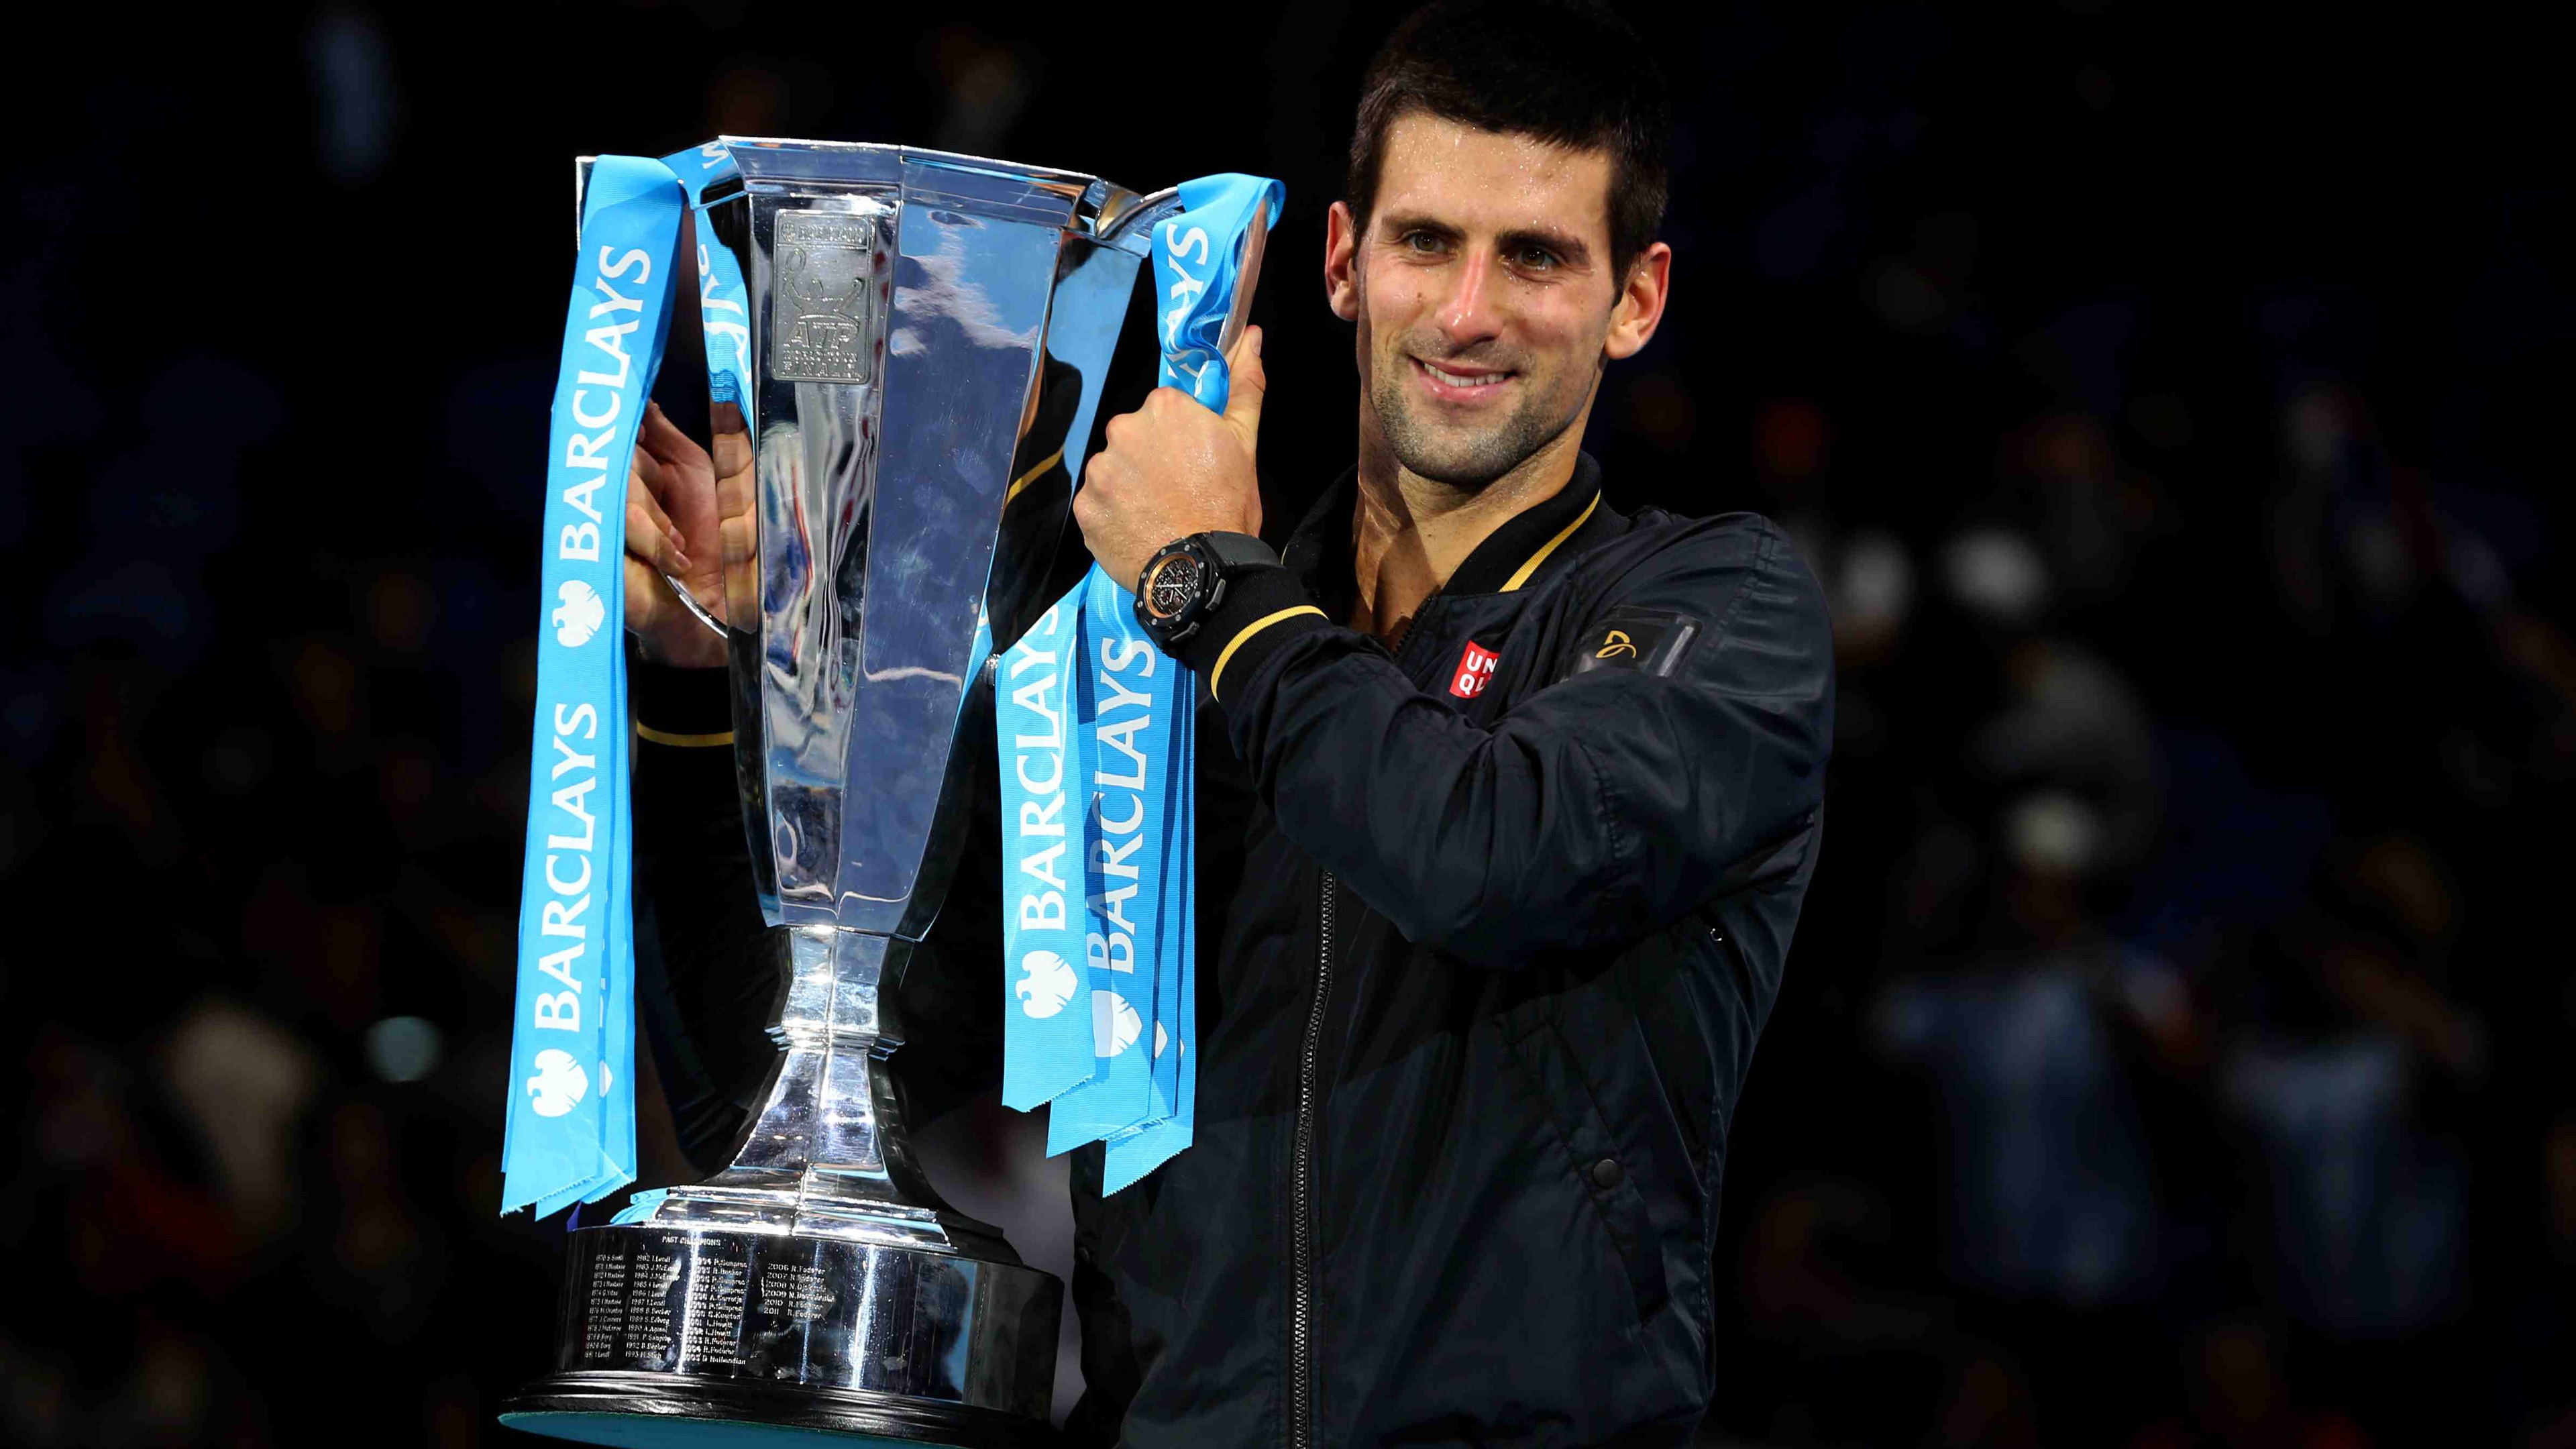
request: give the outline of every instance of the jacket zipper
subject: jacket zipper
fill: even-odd
[[[1320,889],[1318,971],[1301,1053],[1298,1105],[1291,1166],[1292,1288],[1290,1323],[1291,1394],[1289,1436],[1291,1449],[1310,1449],[1315,1442],[1313,1368],[1314,1305],[1313,1186],[1315,1146],[1320,1129],[1319,1061],[1332,973],[1336,876],[1325,870]],[[1401,668],[1417,629],[1410,628],[1392,651]],[[1415,626],[1439,596],[1437,591],[1416,611]]]
[[[1319,1110],[1319,1055],[1332,967],[1335,876],[1327,870],[1321,879],[1318,973],[1301,1055],[1298,1107],[1291,1170],[1292,1252],[1292,1300],[1290,1325],[1291,1391],[1290,1442],[1292,1449],[1306,1449],[1313,1444],[1313,1294],[1314,1260],[1312,1217],[1313,1165]]]

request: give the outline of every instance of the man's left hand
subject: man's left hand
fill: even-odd
[[[1092,555],[1112,580],[1131,593],[1146,562],[1164,545],[1195,533],[1217,531],[1259,534],[1262,516],[1254,454],[1266,382],[1260,356],[1261,330],[1247,326],[1229,359],[1229,402],[1223,415],[1213,411],[1173,387],[1157,388],[1137,411],[1110,419],[1103,450],[1086,461],[1083,483],[1074,496],[1073,513]]]

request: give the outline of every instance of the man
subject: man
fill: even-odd
[[[1818,589],[1778,528],[1745,514],[1704,521],[1613,510],[1579,442],[1605,366],[1646,346],[1664,312],[1672,253],[1654,237],[1666,193],[1662,94],[1635,33],[1590,5],[1437,4],[1400,28],[1367,74],[1345,200],[1330,212],[1324,277],[1329,304],[1357,333],[1359,460],[1292,533],[1276,562],[1262,546],[1254,451],[1267,380],[1248,332],[1222,417],[1168,390],[1110,424],[1073,506],[1086,545],[1113,578],[1141,582],[1158,631],[1204,681],[1199,1109],[1195,1145],[1132,1189],[1103,1199],[1096,1146],[1076,1159],[1077,1295],[1089,1392],[1068,1428],[1077,1441],[1142,1445],[1683,1444],[1715,1393],[1711,1260],[1726,1132],[1816,858],[1832,693],[1828,622]],[[961,991],[997,996],[986,861],[963,872],[940,925]],[[661,424],[648,481],[709,470]],[[670,733],[654,697],[673,671],[639,670],[639,719]],[[655,514],[638,531],[641,555],[669,564]]]

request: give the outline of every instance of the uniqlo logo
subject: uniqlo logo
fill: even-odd
[[[1471,641],[1465,645],[1450,686],[1450,694],[1463,699],[1472,699],[1481,693],[1491,678],[1498,662],[1498,654]]]

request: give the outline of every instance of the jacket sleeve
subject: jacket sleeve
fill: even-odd
[[[1534,692],[1487,728],[1470,722],[1442,697],[1420,691],[1376,642],[1326,621],[1284,569],[1247,575],[1182,655],[1212,679],[1235,746],[1285,834],[1415,941],[1482,965],[1513,967],[1539,953],[1627,940],[1666,926],[1719,891],[1732,866],[1799,829],[1820,805],[1832,727],[1830,627],[1819,588],[1782,532],[1767,525],[1702,526],[1677,538],[1588,602],[1577,623],[1623,608],[1679,611],[1702,628],[1669,676],[1613,667],[1577,674]],[[1558,638],[1555,651],[1569,656],[1580,634]]]

